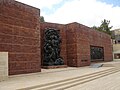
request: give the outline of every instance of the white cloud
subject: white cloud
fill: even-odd
[[[54,13],[53,14],[49,16],[44,14],[45,18],[46,21],[59,23],[63,23],[78,22],[80,23],[91,27],[95,25],[95,26],[99,26],[101,24],[101,20],[106,19],[111,21],[111,25],[113,26],[113,30],[115,28],[120,28],[120,22],[119,18],[120,14],[120,7],[113,7],[113,5],[111,5],[101,2],[99,2],[95,0],[74,0],[65,4]]]
[[[111,21],[111,25],[113,26],[113,30],[115,28],[120,28],[120,22],[119,18],[120,14],[120,7],[113,7],[113,5],[108,4],[95,0],[70,0],[70,1],[68,0],[63,6],[59,8],[53,13],[49,15],[44,12],[46,11],[41,11],[41,15],[44,16],[45,20],[45,21],[50,22],[59,23],[63,23],[63,24],[72,22],[76,22],[92,27],[90,26],[96,25],[94,26],[99,26],[101,24],[101,20],[106,19]],[[28,0],[30,1],[26,0],[18,0],[20,1],[36,7],[41,8],[45,7],[52,8],[53,5],[56,4],[60,3],[63,0]]]
[[[15,0],[21,2],[22,2],[26,4],[31,5],[38,8],[42,8],[46,7],[51,8],[53,5],[58,3],[62,1],[63,0]]]

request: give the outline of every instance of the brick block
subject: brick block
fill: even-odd
[[[39,16],[40,14],[39,9],[20,3],[16,1],[8,2],[11,0],[2,0],[0,3],[0,40],[0,51],[4,51],[9,52],[9,73],[10,75],[17,74],[27,73],[32,72],[36,72],[41,71],[41,65],[40,67],[41,62],[41,58],[40,51],[41,53],[40,44],[40,39],[39,41],[40,33],[39,27],[38,27],[40,23],[39,22]]]

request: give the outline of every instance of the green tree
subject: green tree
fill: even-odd
[[[40,16],[40,22],[45,22],[45,21],[43,16]]]
[[[108,25],[111,23],[109,22],[111,21],[105,19],[100,23],[102,24],[98,27],[94,26],[92,28],[99,31],[104,32],[110,35],[111,35],[111,31],[109,30],[113,27]]]
[[[98,30],[98,27],[94,26],[92,28],[96,30]]]

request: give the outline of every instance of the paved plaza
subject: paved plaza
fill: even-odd
[[[18,75],[10,76],[9,77],[7,80],[0,82],[0,90],[120,90],[120,71],[119,66],[118,68],[120,62],[111,62],[103,64],[103,67],[97,68],[93,68],[89,66],[85,67],[78,67],[80,68],[72,67],[65,68],[53,69],[42,69],[42,72],[35,73],[29,74]]]

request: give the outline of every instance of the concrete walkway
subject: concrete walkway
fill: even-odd
[[[77,68],[69,67],[67,68],[51,69],[42,69],[42,72],[29,74],[17,75],[11,76],[5,81],[0,82],[0,90],[15,90],[29,87],[33,87],[38,85],[42,85],[48,83],[50,83],[66,79],[75,78],[73,77],[83,76],[87,74],[98,72],[105,70],[111,69],[114,67],[102,67],[98,68],[82,67]],[[119,75],[120,77],[120,72],[114,74],[107,76],[106,76],[102,78],[97,79],[84,84],[73,87],[68,89],[69,90],[75,90],[73,89],[80,90],[98,90],[96,89],[103,90],[120,90],[120,79]],[[37,89],[30,89],[33,90],[39,90]],[[24,90],[29,90],[27,89],[26,89]]]

